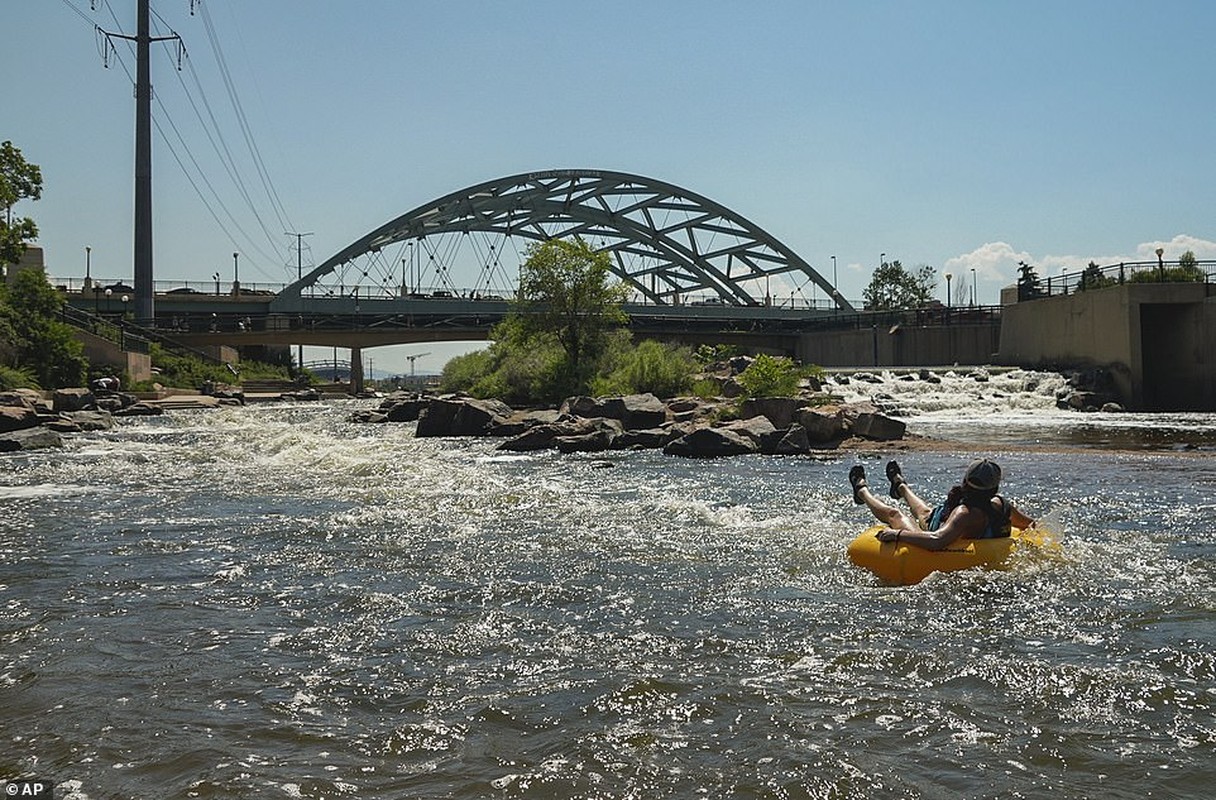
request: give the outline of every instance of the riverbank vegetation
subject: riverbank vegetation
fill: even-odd
[[[620,307],[626,295],[623,285],[610,283],[610,259],[578,238],[568,241],[555,240],[533,245],[521,270],[521,293],[505,320],[493,329],[489,348],[452,359],[444,368],[440,387],[447,392],[464,392],[482,399],[494,398],[516,406],[559,403],[565,397],[580,395],[603,396],[650,393],[663,398],[687,394],[713,396],[721,393],[722,384],[705,375],[715,364],[738,354],[733,348],[692,348],[646,340],[635,343],[624,326],[627,320]],[[801,368],[788,358],[760,355],[738,377],[743,397],[794,396],[804,376],[822,374],[818,367]]]
[[[83,354],[83,345],[76,338],[72,328],[58,319],[64,300],[39,271],[28,270],[18,273],[10,284],[0,282],[0,389],[25,388],[49,389],[83,385],[89,363]]]

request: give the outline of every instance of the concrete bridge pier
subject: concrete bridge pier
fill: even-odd
[[[362,357],[362,348],[358,347],[352,347],[350,355],[350,390],[352,394],[357,395],[364,391],[364,375]]]

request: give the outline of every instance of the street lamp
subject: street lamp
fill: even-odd
[[[951,308],[951,281],[954,275],[950,272],[945,272],[944,276],[947,283],[947,309]]]
[[[880,256],[880,267],[884,265],[886,263],[885,260],[885,253],[881,253]]]
[[[839,303],[838,299],[839,295],[837,277],[837,257],[833,254],[831,258],[833,265],[833,300],[835,307],[839,308]]]
[[[87,290],[91,285],[91,246],[85,246],[86,254],[86,273],[83,290]]]
[[[1159,281],[1164,282],[1164,272],[1163,257],[1164,249],[1161,247],[1157,247],[1155,251],[1158,258],[1159,266]]]
[[[218,296],[220,293],[220,274],[217,270],[217,272],[213,273],[213,279],[215,282],[215,294]]]
[[[239,294],[239,290],[240,286],[238,269],[239,265],[239,252],[233,252],[234,266],[233,294]]]
[[[111,312],[110,311],[110,299],[114,291],[110,288],[105,288],[105,295],[107,298],[107,313]]]
[[[976,305],[977,297],[976,268],[971,268],[972,277],[973,279],[972,284],[971,303],[972,307]]]

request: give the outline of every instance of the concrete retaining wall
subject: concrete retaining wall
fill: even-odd
[[[962,364],[977,365],[994,363],[1000,339],[1001,322],[997,319],[988,321],[923,327],[898,325],[808,333],[800,337],[795,355],[800,361],[827,367],[877,366],[886,367]]]
[[[1124,403],[1134,410],[1216,410],[1216,298],[1208,298],[1208,285],[1197,283],[1163,283],[1159,284],[1127,284],[1005,306],[997,363],[1031,368],[1100,367],[1108,371]]]

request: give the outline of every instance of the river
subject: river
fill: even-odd
[[[1214,415],[1085,415],[1053,408],[1058,375],[1016,372],[982,383],[954,374],[938,385],[897,380],[841,388],[853,395],[888,394],[907,416],[911,432],[959,440],[958,449],[899,452],[908,479],[930,497],[947,489],[981,446],[1003,465],[1006,494],[1058,532],[1059,551],[1023,554],[1005,569],[935,575],[916,587],[885,587],[847,561],[844,546],[871,520],[850,498],[845,474],[860,458],[879,484],[885,456],[851,453],[688,461],[645,451],[596,456],[497,453],[492,440],[415,439],[412,425],[354,425],[346,415],[371,401],[260,405],[124,420],[114,431],[70,437],[64,450],[0,456],[0,777],[54,780],[57,798],[692,798],[1202,798],[1216,785],[1216,469],[1211,458]]]

